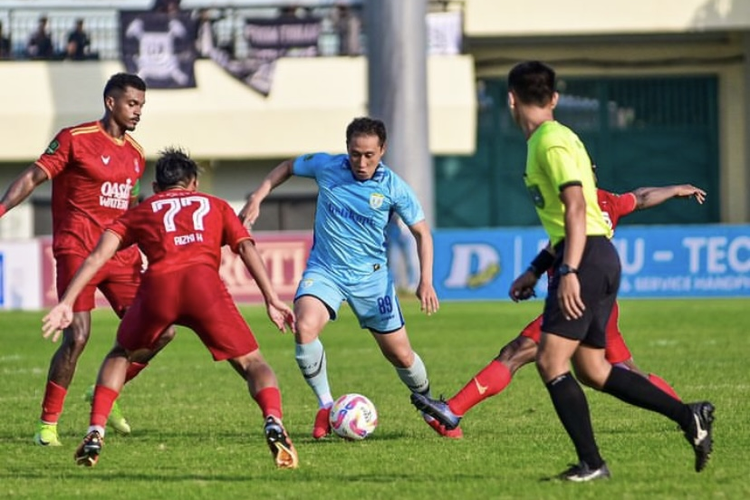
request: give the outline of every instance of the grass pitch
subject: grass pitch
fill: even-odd
[[[409,403],[408,393],[367,332],[360,330],[346,306],[321,337],[326,347],[333,395],[358,391],[371,398],[379,410],[380,424],[374,435],[363,442],[348,442],[332,437],[317,443],[309,437],[317,403],[296,368],[292,336],[275,333],[262,308],[243,309],[279,379],[282,391],[286,424],[301,457],[298,471],[276,470],[263,439],[261,413],[248,396],[243,382],[226,363],[215,363],[191,331],[180,327],[176,340],[122,393],[121,405],[134,430],[132,436],[120,437],[109,431],[101,458],[95,469],[75,467],[72,456],[88,425],[88,407],[82,398],[112,340],[118,321],[108,310],[95,312],[92,338],[78,366],[59,427],[64,447],[38,448],[31,444],[50,359],[56,346],[40,338],[41,313],[0,312],[0,498],[115,498],[119,500],[153,498],[430,499],[545,498],[750,498],[750,412],[747,358],[750,353],[748,300],[622,301],[620,324],[638,365],[667,379],[686,401],[711,399],[716,406],[714,455],[703,474],[693,472],[693,452],[673,423],[660,416],[623,404],[612,397],[587,390],[598,442],[614,476],[611,480],[577,485],[541,480],[566,468],[576,457],[533,366],[522,369],[507,390],[473,409],[461,422],[466,436],[460,441],[442,439],[429,429]],[[434,392],[452,395],[541,310],[541,303],[445,303],[437,316],[422,317],[415,301],[402,302],[412,343],[427,365]]]

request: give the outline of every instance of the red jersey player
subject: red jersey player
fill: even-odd
[[[139,183],[145,164],[143,150],[127,132],[136,129],[145,101],[145,83],[136,75],[121,73],[112,76],[106,84],[103,93],[105,112],[101,119],[61,130],[38,159],[14,180],[0,201],[0,217],[28,197],[36,187],[52,179],[53,253],[55,258],[58,296],[64,291],[78,267],[93,248],[106,226],[137,202]],[[60,446],[57,424],[78,360],[89,338],[95,289],[100,288],[120,318],[132,301],[140,278],[141,260],[137,247],[125,248],[93,278],[73,305],[74,320],[64,332],[63,341],[51,360],[39,426],[33,441],[40,445]],[[121,433],[130,433],[130,427],[116,407],[109,422]],[[128,381],[143,368],[154,353],[146,353],[136,358],[128,375]],[[157,348],[163,347],[174,336],[174,330],[169,328]]]
[[[121,390],[131,355],[134,351],[153,348],[163,330],[170,325],[179,324],[193,329],[216,360],[227,360],[246,379],[251,395],[260,407],[265,421],[265,435],[277,466],[281,468],[295,468],[298,463],[297,454],[282,424],[281,398],[274,372],[261,355],[255,338],[239,312],[219,275],[222,245],[228,245],[239,254],[264,296],[269,317],[284,332],[286,323],[293,324],[293,312],[274,292],[262,261],[249,234],[229,205],[221,199],[197,192],[198,166],[180,150],[170,149],[162,153],[156,165],[155,194],[108,226],[95,248],[72,279],[60,302],[44,319],[44,336],[58,339],[58,330],[70,324],[74,304],[87,283],[106,265],[119,249],[137,244],[150,262],[132,305],[127,311],[119,327],[115,346],[103,361],[94,394],[89,431],[74,455],[79,465],[92,466],[96,464],[103,443],[104,425],[113,403]]]
[[[511,382],[512,377],[519,368],[534,361],[541,336],[542,315],[527,325],[519,335],[504,346],[496,357],[473,377],[463,388],[447,401],[435,400],[419,395],[412,395],[412,402],[420,410],[434,417],[449,429],[456,428],[467,411],[482,401],[501,392]],[[675,197],[693,197],[702,205],[706,194],[702,189],[687,184],[662,187],[644,187],[619,196],[599,188],[597,193],[599,205],[610,226],[614,229],[620,218],[637,210],[653,207]],[[647,378],[655,385],[675,398],[680,399],[672,388],[657,375],[644,373],[636,366],[620,332],[618,322],[619,309],[616,302],[607,325],[605,356],[608,362],[633,371]],[[555,257],[545,248],[534,260],[529,268],[512,283],[510,291],[511,298],[515,301],[529,299],[533,294],[533,289],[541,275],[551,267]]]

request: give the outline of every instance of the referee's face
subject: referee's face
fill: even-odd
[[[380,162],[385,152],[385,146],[380,144],[378,136],[374,135],[354,135],[348,144],[348,151],[350,166],[354,176],[359,180],[367,180],[372,177]]]

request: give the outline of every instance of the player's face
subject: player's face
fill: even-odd
[[[113,120],[123,129],[127,131],[133,131],[140,120],[142,109],[145,104],[145,92],[128,86],[125,91],[119,97],[109,97],[107,103]]]
[[[359,180],[366,180],[372,177],[380,162],[385,152],[385,146],[380,144],[378,136],[374,135],[357,135],[352,137],[348,145],[348,152],[351,169],[355,177]]]

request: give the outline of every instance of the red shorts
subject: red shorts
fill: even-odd
[[[92,279],[83,289],[77,298],[73,306],[73,312],[91,311],[95,306],[95,292],[98,287],[107,299],[115,313],[121,317],[133,301],[141,278],[142,263],[140,254],[136,247],[132,247],[119,252],[98,271]],[[56,255],[56,281],[58,297],[62,297],[73,277],[85,259],[85,257],[73,254]]]
[[[619,329],[619,307],[616,301],[606,327],[606,339],[605,356],[608,362],[613,365],[624,362],[632,357]],[[541,336],[541,331],[542,317],[541,315],[524,328],[520,335],[530,339],[539,344]]]
[[[238,310],[217,271],[209,266],[197,266],[157,275],[144,274],[141,285],[133,303],[124,316],[117,333],[117,343],[129,351],[151,347],[165,329],[174,323],[194,330],[216,361],[239,357],[259,349],[256,339]]]

